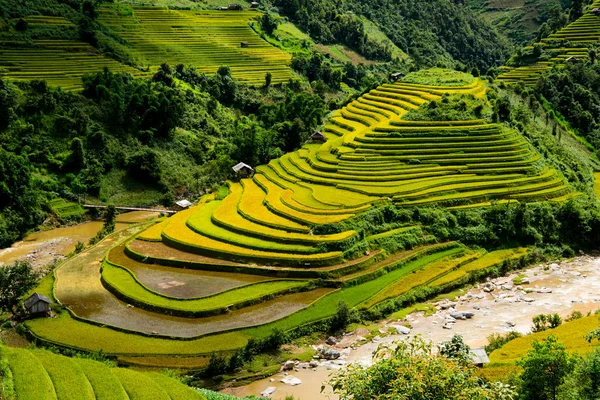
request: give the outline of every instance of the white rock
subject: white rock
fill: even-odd
[[[291,375],[287,376],[279,381],[287,385],[294,386],[300,385],[302,382],[301,380]]]
[[[399,334],[402,334],[406,335],[410,333],[411,331],[411,329],[402,325],[390,325],[390,328],[392,328],[396,330]]]
[[[276,387],[269,387],[259,394],[263,397],[269,397],[276,391]]]

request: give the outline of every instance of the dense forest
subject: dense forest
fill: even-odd
[[[281,13],[289,17],[318,41],[325,43],[340,42],[371,58],[387,60],[391,59],[390,50],[369,40],[364,25],[358,16],[362,15],[374,22],[398,47],[411,56],[415,63],[421,67],[438,65],[453,66],[458,63],[472,68],[476,67],[483,72],[493,66],[501,65],[510,54],[511,46],[491,25],[477,18],[469,8],[448,0],[436,1],[397,1],[379,0],[371,2],[350,1],[304,0],[302,1],[274,1]]]

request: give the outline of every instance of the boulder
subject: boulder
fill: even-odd
[[[287,385],[294,386],[300,385],[302,382],[300,379],[295,377],[291,375],[289,375],[279,381]]]
[[[332,336],[331,336],[327,338],[326,343],[328,345],[336,345],[338,342],[336,338]]]
[[[472,318],[475,315],[473,314],[475,313],[466,311],[464,312],[455,312],[451,313],[451,317],[457,320],[460,319],[460,320],[464,320]]]
[[[390,325],[390,327],[394,329],[400,334],[408,335],[411,331],[411,329],[402,325]]]
[[[328,360],[333,360],[338,359],[341,355],[342,354],[338,351],[334,349],[328,348],[329,349],[325,349],[321,354],[322,358],[324,358]]]
[[[269,387],[259,394],[263,397],[269,397],[276,391],[276,387]]]
[[[309,362],[309,366],[312,368],[315,368],[319,366],[321,364],[318,361],[314,360],[313,360]]]
[[[285,371],[293,370],[295,366],[295,362],[290,360],[284,363],[282,367],[282,370]]]

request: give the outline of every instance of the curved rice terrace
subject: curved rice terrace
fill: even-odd
[[[57,345],[104,352],[134,364],[187,367],[204,363],[206,355],[214,351],[229,351],[244,346],[249,339],[267,337],[274,329],[289,330],[333,316],[340,300],[352,307],[369,308],[420,287],[441,287],[497,265],[503,257],[470,250],[458,243],[436,243],[417,226],[382,226],[365,235],[347,227],[352,220],[385,204],[406,207],[434,204],[457,208],[485,206],[495,202],[560,201],[575,196],[561,175],[549,167],[518,132],[480,120],[456,121],[413,121],[402,118],[409,111],[449,93],[484,97],[486,90],[484,82],[477,79],[461,86],[430,86],[413,83],[385,84],[335,112],[323,130],[326,141],[314,142],[258,168],[253,176],[228,183],[230,191],[222,200],[207,195],[200,204],[155,223],[133,227],[110,236],[95,247],[75,256],[55,271],[53,295],[70,310],[53,319],[32,320],[25,323],[35,337]],[[396,253],[387,253],[382,243],[406,241],[410,236],[412,243]],[[528,252],[517,250],[519,258]]]
[[[542,57],[533,56],[531,61],[527,65],[515,67],[502,67],[503,71],[498,77],[499,80],[508,83],[522,82],[530,86],[534,86],[542,74],[555,67],[560,67],[569,62],[577,62],[589,59],[589,47],[596,44],[600,41],[600,16],[592,11],[600,7],[600,1],[596,0],[588,7],[587,13],[572,23],[531,46],[524,47],[524,53],[532,53],[536,45],[549,55]]]
[[[156,372],[138,372],[122,368],[116,368],[100,362],[82,358],[71,358],[59,355],[43,350],[32,350],[4,347],[0,347],[0,361],[10,370],[10,375],[5,378],[4,385],[18,395],[19,400],[55,400],[59,399],[102,400],[144,400],[148,399],[181,400],[206,400],[205,396],[176,380]]]
[[[100,9],[98,21],[123,40],[122,49],[136,66],[126,65],[104,55],[87,43],[75,40],[40,39],[19,43],[13,40],[5,43],[0,42],[0,69],[5,70],[2,75],[12,80],[23,81],[35,79],[45,80],[49,85],[61,87],[65,90],[78,90],[82,88],[81,78],[87,73],[97,73],[108,67],[112,72],[125,72],[137,77],[150,77],[165,62],[175,65],[182,63],[194,67],[200,72],[212,74],[221,66],[228,65],[236,79],[250,85],[263,84],[266,72],[271,72],[273,83],[287,82],[294,76],[290,68],[291,55],[265,42],[250,26],[262,15],[256,11],[192,11],[170,10],[165,7],[140,7],[126,8],[130,12],[123,12],[124,8],[118,5],[107,5]],[[33,27],[71,32],[77,29],[73,23],[63,17],[39,16],[29,16],[24,19]]]

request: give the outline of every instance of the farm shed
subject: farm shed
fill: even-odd
[[[405,77],[405,74],[400,72],[390,73],[389,78],[390,80],[395,82],[396,81]]]
[[[476,349],[471,349],[471,353],[473,364],[478,367],[483,367],[484,364],[490,363],[490,361],[486,352],[484,348],[474,348]]]
[[[183,210],[189,208],[192,204],[191,202],[186,199],[185,199],[175,202],[175,208],[179,210]]]
[[[567,62],[574,64],[578,63],[581,61],[578,58],[574,57],[569,57],[566,59],[566,63]]]
[[[592,13],[598,16],[600,16],[600,8],[594,8],[592,11]]]
[[[24,305],[26,310],[29,315],[40,315],[49,314],[51,310],[50,306],[52,302],[49,298],[36,292],[24,301]]]
[[[254,171],[253,168],[246,164],[242,162],[240,162],[233,167],[234,172],[239,176],[243,178],[247,178],[247,177],[251,176]]]
[[[240,44],[242,48],[246,48],[249,47],[249,43],[246,41],[242,42]]]
[[[233,3],[228,5],[228,10],[241,10],[243,9],[242,5]]]
[[[257,8],[259,7],[259,3],[255,1],[253,2],[251,2],[251,8]]]
[[[315,131],[311,136],[311,140],[316,142],[317,141],[326,142],[327,140],[327,139],[324,134],[320,131]]]

